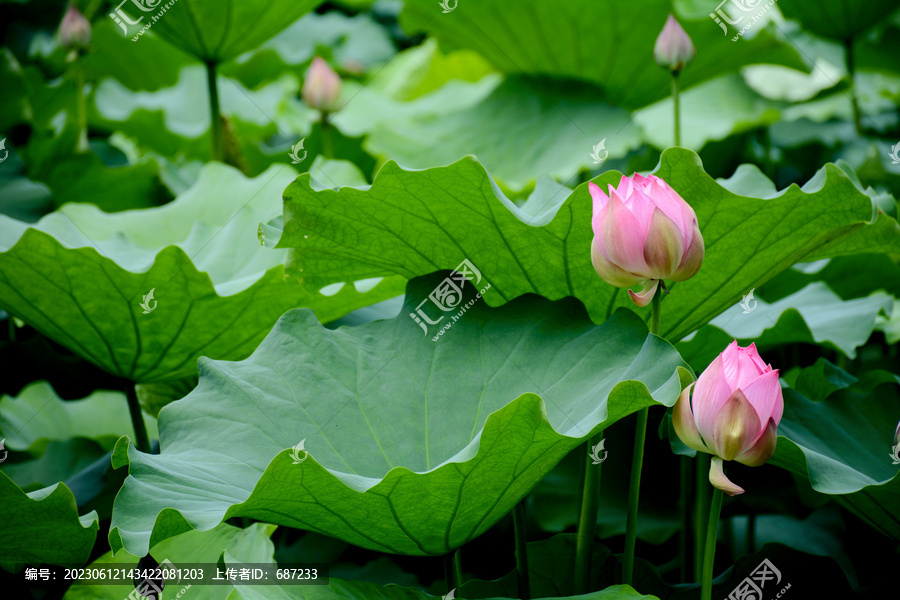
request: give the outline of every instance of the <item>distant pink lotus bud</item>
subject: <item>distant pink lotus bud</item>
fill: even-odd
[[[697,273],[704,257],[704,244],[694,210],[666,183],[660,177],[635,175],[631,178],[623,176],[618,187],[608,186],[609,196],[593,183],[588,184],[593,201],[593,237],[591,252],[593,266],[602,279],[611,285],[622,288],[643,284],[640,294],[629,290],[630,297],[638,306],[645,306],[652,300],[660,280],[685,281]]]
[[[656,41],[654,48],[654,56],[657,63],[661,66],[672,71],[679,71],[692,61],[696,55],[696,50],[690,38],[674,16],[670,14],[662,31]]]
[[[673,410],[673,423],[676,434],[688,447],[714,455],[709,476],[712,485],[730,495],[742,494],[744,490],[727,479],[724,473],[722,460],[734,460],[749,466],[758,466],[768,461],[775,453],[777,428],[782,417],[784,405],[777,370],[763,362],[753,344],[746,348],[740,348],[735,340],[714,360],[698,379],[682,392]]]
[[[59,26],[58,33],[60,43],[63,47],[85,49],[88,45],[91,38],[92,32],[90,23],[77,8],[74,4],[71,4],[64,16]]]
[[[325,60],[317,56],[313,60],[311,65],[307,71],[301,94],[304,101],[312,108],[328,112],[334,109],[340,94],[342,85],[340,77],[329,65]]]

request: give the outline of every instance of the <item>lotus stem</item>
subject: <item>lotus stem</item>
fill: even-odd
[[[846,52],[846,61],[848,73],[850,80],[850,92],[855,130],[857,135],[862,135],[862,129],[861,110],[859,104],[855,82],[856,66],[856,62],[854,48],[854,41],[852,37],[844,40]]]
[[[142,452],[150,454],[151,450],[149,440],[140,405],[136,395],[135,389],[133,384],[129,383],[126,387],[126,395],[131,419],[135,435],[135,446]]]
[[[673,101],[674,111],[674,146],[681,146],[681,134],[680,111],[680,88],[679,71],[673,71],[672,78]]]
[[[224,158],[224,149],[221,113],[217,83],[217,62],[213,60],[206,61],[207,73],[207,81],[210,107],[211,125],[210,131],[211,145],[211,160],[222,162]]]
[[[329,119],[329,113],[326,111],[322,111],[321,121],[322,151],[323,156],[327,159],[334,159],[333,140],[333,130],[334,128]]]
[[[85,78],[83,70],[82,57],[80,49],[75,51],[75,58],[71,66],[74,72],[74,79],[76,103],[76,117],[78,129],[78,135],[76,145],[76,152],[82,153],[89,150],[88,135],[87,105],[85,95]]]
[[[626,536],[623,563],[623,584],[631,585],[633,578],[640,486],[644,449],[649,411],[648,406],[638,412],[634,443],[633,458],[630,477],[626,527]],[[661,285],[654,295],[651,305],[650,334],[658,335],[660,327],[660,314],[663,291]]]
[[[513,513],[514,531],[516,551],[516,563],[517,579],[519,596],[521,600],[530,600],[529,572],[528,568],[527,549],[527,540],[525,526],[525,498],[515,506]]]
[[[457,593],[462,584],[462,574],[460,552],[459,548],[444,555],[445,580],[448,591],[455,589]]]
[[[712,600],[712,583],[717,536],[720,516],[724,495],[722,491],[718,489],[713,489],[712,500],[707,528],[702,570],[702,579],[701,600]]]
[[[680,527],[678,543],[679,569],[679,576],[682,583],[687,582],[689,565],[689,549],[691,510],[690,493],[692,485],[691,470],[692,462],[688,456],[679,456],[680,492],[680,501],[679,505],[680,515]]]
[[[701,578],[701,572],[703,557],[703,550],[705,543],[705,527],[707,522],[709,509],[708,476],[710,465],[710,455],[698,452],[696,459],[695,472],[695,503],[694,526],[694,576],[693,580],[699,582]]]
[[[596,522],[599,499],[598,498],[601,465],[595,465],[591,455],[592,448],[601,442],[602,436],[602,431],[596,435],[591,437],[587,443],[584,454],[584,478],[576,542],[575,578],[574,585],[575,595],[588,594],[590,582],[590,569],[592,561],[592,549],[596,531]]]

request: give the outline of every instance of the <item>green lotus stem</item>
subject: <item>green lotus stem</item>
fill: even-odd
[[[329,113],[326,111],[322,111],[321,121],[322,151],[323,156],[327,159],[334,159],[333,142],[333,126],[329,120]]]
[[[133,383],[126,385],[126,394],[132,423],[135,434],[135,445],[140,452],[149,453],[151,452],[149,440],[140,405],[137,398]]]
[[[689,563],[688,555],[690,519],[691,513],[690,491],[691,485],[691,470],[692,462],[688,456],[679,456],[680,490],[680,501],[679,505],[680,513],[680,527],[678,543],[679,569],[679,576],[682,583],[687,582]]]
[[[514,532],[516,552],[516,566],[519,597],[522,600],[529,600],[530,596],[529,575],[527,553],[527,540],[525,528],[525,498],[515,506],[513,513]]]
[[[14,344],[16,341],[16,329],[14,321],[14,317],[8,313],[8,318],[7,316],[9,331],[9,341]]]
[[[638,412],[634,443],[633,458],[630,477],[626,527],[626,536],[623,563],[623,583],[631,585],[633,578],[640,484],[649,408],[648,406]],[[660,327],[660,314],[663,291],[661,284],[654,295],[651,305],[650,334],[658,335]]]
[[[211,160],[222,162],[224,158],[224,150],[221,114],[217,84],[217,62],[212,60],[206,61],[207,73],[207,81],[209,97],[211,122],[210,136],[211,140]]]
[[[674,146],[681,146],[681,134],[680,111],[680,90],[679,71],[674,71],[672,75],[673,104],[674,106]]]
[[[724,495],[722,491],[718,489],[713,489],[712,500],[707,528],[702,570],[702,579],[701,600],[711,600],[712,596],[712,583],[717,536],[720,516]]]
[[[74,71],[74,78],[76,102],[76,115],[78,130],[78,136],[76,146],[76,152],[85,152],[89,149],[88,138],[87,105],[84,93],[85,81],[84,73],[81,65],[82,57],[80,51],[76,51],[76,57],[71,66]]]
[[[456,590],[456,597],[459,596],[458,592],[463,583],[460,553],[459,548],[444,555],[445,580],[448,592],[451,590]]]
[[[705,453],[697,453],[695,469],[695,503],[694,526],[694,581],[700,581],[703,556],[703,550],[705,543],[705,528],[708,517],[710,497],[708,491],[708,476],[711,456]]]
[[[590,569],[592,561],[592,548],[595,536],[598,505],[598,497],[601,465],[595,465],[591,455],[591,449],[602,440],[602,431],[589,439],[584,452],[584,479],[576,542],[575,579],[574,583],[575,595],[588,594],[590,582]]]
[[[853,117],[855,129],[857,135],[862,135],[861,111],[856,92],[855,76],[856,72],[856,64],[853,40],[852,37],[844,40],[846,52],[846,60],[848,73],[850,80],[850,94],[853,113]]]

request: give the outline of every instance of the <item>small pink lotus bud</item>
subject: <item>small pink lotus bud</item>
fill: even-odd
[[[58,31],[59,41],[62,46],[68,48],[76,48],[83,49],[87,47],[91,38],[92,32],[90,23],[77,8],[74,4],[70,5],[61,22]]]
[[[635,174],[632,178],[623,176],[617,189],[608,185],[609,196],[593,183],[588,184],[593,201],[593,237],[591,252],[593,266],[602,279],[611,285],[623,288],[643,284],[640,294],[629,290],[630,297],[638,306],[645,306],[652,300],[660,280],[685,281],[697,273],[704,257],[704,244],[693,209],[671,187],[658,177]]]
[[[696,55],[696,50],[689,37],[674,16],[670,14],[662,31],[656,41],[654,49],[654,56],[657,63],[661,66],[675,72],[679,71],[693,60]]]
[[[722,460],[735,460],[749,466],[758,466],[768,461],[775,452],[777,431],[784,409],[782,392],[778,379],[778,370],[764,363],[753,344],[746,348],[740,348],[735,340],[715,359],[696,381],[683,390],[673,410],[673,423],[676,434],[690,448],[713,455],[709,478],[712,485],[730,495],[742,494],[744,490],[727,479],[724,472]]]
[[[322,58],[317,56],[313,60],[311,65],[307,71],[301,94],[304,101],[312,108],[327,112],[333,110],[340,95],[342,85],[340,77]]]

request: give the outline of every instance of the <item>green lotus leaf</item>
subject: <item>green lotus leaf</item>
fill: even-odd
[[[606,104],[598,99],[603,95],[595,86],[575,81],[511,76],[479,103],[468,107],[443,106],[441,115],[408,116],[404,113],[380,121],[368,134],[366,146],[372,153],[390,158],[409,168],[422,168],[451,163],[468,154],[476,154],[495,179],[512,189],[519,190],[533,183],[536,177],[547,175],[563,180],[570,180],[582,169],[593,167],[599,162],[611,158],[621,158],[641,145],[640,133],[628,111]],[[602,143],[596,153],[597,159],[592,157],[593,148]],[[429,140],[424,146],[417,140]]]
[[[17,571],[25,564],[60,564],[83,563],[88,559],[99,528],[97,513],[93,511],[82,516],[78,515],[75,498],[70,490],[62,483],[25,494],[5,473],[0,472],[0,500],[4,508],[4,525],[0,530],[0,567],[9,571]]]
[[[154,546],[149,553],[158,564],[168,559],[176,568],[183,564],[204,564],[204,570],[212,568],[208,565],[216,564],[223,552],[238,562],[249,563],[273,563],[274,546],[270,538],[276,528],[270,524],[256,523],[243,530],[223,523],[208,531],[190,531],[167,539]],[[66,592],[63,600],[122,600],[134,591],[134,584],[97,584],[76,582]],[[227,597],[232,588],[227,585],[208,585],[191,584],[181,597],[192,600],[221,600]],[[110,551],[102,555],[88,566],[101,565],[114,565],[119,568],[137,568],[139,557],[120,550],[115,555]],[[167,582],[163,598],[173,598],[190,584],[185,578],[184,582]]]
[[[462,314],[448,314],[426,334],[408,314],[417,312],[437,285],[447,282],[443,273],[410,281],[403,312],[394,319],[334,330],[323,329],[309,310],[288,311],[249,359],[234,363],[201,359],[199,385],[190,395],[160,411],[161,453],[148,456],[128,447],[129,476],[116,501],[110,534],[110,546],[141,554],[161,539],[192,528],[204,530],[237,515],[323,533],[366,548],[409,555],[442,555],[480,535],[511,510],[564,456],[596,430],[654,403],[673,405],[689,371],[669,343],[648,334],[644,322],[623,309],[601,326],[592,325],[580,303],[573,299],[552,302],[531,294],[493,310],[477,297],[472,285],[463,285],[464,297],[455,296]],[[480,281],[485,297],[494,293],[485,279]]]
[[[139,36],[135,43],[141,43],[143,35],[139,31],[150,31],[200,60],[206,62],[223,62],[255,48],[316,7],[320,2],[316,0],[275,0],[262,4],[240,2],[223,4],[214,0],[177,0],[173,3],[160,0],[142,0],[138,2],[128,3],[120,9],[127,15],[127,19],[120,17],[124,24],[140,20],[139,24],[126,26],[128,39]]]
[[[600,280],[590,262],[592,202],[586,184],[571,192],[557,184],[536,187],[534,194],[520,207],[504,196],[479,162],[468,157],[449,166],[410,172],[389,161],[382,169],[371,187],[364,189],[315,190],[308,175],[302,175],[285,192],[284,231],[277,247],[291,247],[286,270],[319,287],[342,281],[397,274],[409,278],[443,268],[454,269],[465,256],[491,279],[493,292],[484,299],[493,307],[530,291],[551,299],[573,296],[582,300],[595,322],[602,322],[619,307],[633,306],[624,290],[611,287]],[[827,164],[805,188],[793,186],[776,193],[772,184],[756,185],[757,193],[735,194],[707,175],[695,153],[679,148],[665,150],[654,173],[668,182],[696,211],[706,247],[703,267],[692,280],[674,285],[663,303],[661,334],[677,341],[738,302],[742,296],[797,262],[832,256],[879,252],[900,253],[900,225],[888,215],[878,214],[873,223],[873,202],[842,169]],[[622,175],[612,170],[592,180],[602,187],[618,184]]]
[[[396,295],[403,289],[397,281],[385,281],[362,293],[351,284],[328,296],[283,275],[284,252],[261,247],[255,235],[259,222],[271,219],[279,212],[281,191],[296,174],[287,166],[276,166],[254,179],[247,179],[229,167],[216,163],[205,166],[196,185],[173,202],[158,208],[107,214],[91,205],[68,205],[31,226],[0,215],[0,307],[87,360],[113,374],[144,384],[188,377],[196,373],[196,359],[201,355],[235,359],[246,358],[287,308],[310,306],[323,321],[329,321],[356,309]]]
[[[809,71],[799,52],[767,28],[735,45],[707,15],[715,6],[708,6],[687,14],[675,11],[671,0],[634,0],[625,5],[612,0],[569,0],[563,3],[548,3],[537,0],[523,0],[512,10],[504,0],[483,0],[474,5],[460,5],[450,13],[441,15],[433,0],[406,0],[400,22],[409,31],[426,30],[448,46],[474,49],[503,71],[511,73],[541,74],[585,79],[603,86],[607,103],[626,108],[638,108],[669,96],[671,74],[654,63],[653,47],[669,13],[678,12],[681,22],[697,49],[696,60],[680,74],[683,86],[688,87],[717,76],[734,72],[749,64],[778,64]]]
[[[743,345],[753,340],[761,351],[788,344],[803,343],[817,344],[838,350],[850,358],[856,358],[856,349],[866,343],[874,330],[878,328],[882,314],[890,316],[894,298],[883,292],[876,292],[867,297],[850,300],[842,300],[822,282],[810,283],[802,290],[770,304],[749,294],[738,304],[728,309],[698,331],[696,337],[678,342],[679,351],[698,372],[711,362],[735,338]]]
[[[68,440],[78,437],[94,440],[106,451],[111,450],[122,435],[133,435],[133,427],[124,393],[112,391],[97,391],[80,400],[62,400],[48,382],[35,382],[25,387],[17,397],[3,395],[0,399],[0,437],[5,437],[7,447],[13,450],[41,453],[47,442]],[[157,438],[155,418],[143,415],[151,439]]]
[[[858,4],[849,4],[841,0],[793,0],[779,7],[785,17],[799,20],[804,27],[817,34],[843,41],[852,37],[871,27],[894,11],[900,4],[899,0],[874,0]]]
[[[436,597],[414,588],[407,588],[393,585],[385,586],[359,581],[347,581],[331,578],[328,586],[283,585],[279,586],[256,586],[238,585],[227,600],[267,600],[274,598],[282,600],[434,600]],[[576,596],[579,600],[659,600],[656,596],[644,595],[637,592],[631,587],[626,585],[616,585],[602,590]],[[504,600],[502,596],[483,596],[484,600]],[[544,597],[537,596],[534,600],[539,600]]]
[[[858,380],[821,360],[818,364],[801,372],[797,385],[800,389],[784,387],[785,411],[779,427],[777,449],[771,463],[809,480],[816,492],[835,496],[840,503],[864,521],[895,540],[900,540],[900,524],[895,517],[900,511],[900,469],[892,458],[895,429],[900,413],[900,377],[883,371],[870,372]],[[806,394],[815,397],[830,387],[834,389],[824,400],[809,399]]]

